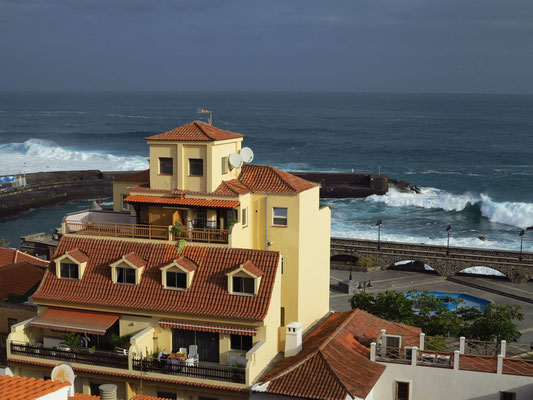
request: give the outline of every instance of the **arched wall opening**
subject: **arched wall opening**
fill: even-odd
[[[472,277],[493,279],[510,281],[509,277],[500,271],[491,267],[483,266],[470,266],[472,267],[465,268],[456,273],[456,275],[461,276],[467,276]]]
[[[441,275],[437,271],[430,266],[419,260],[401,260],[403,261],[398,261],[390,265],[387,269],[394,270],[416,272],[429,274],[436,275]]]

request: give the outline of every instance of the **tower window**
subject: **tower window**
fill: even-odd
[[[287,226],[288,219],[288,215],[287,208],[283,208],[275,207],[273,209],[273,225],[280,226]]]
[[[168,174],[172,175],[173,173],[173,159],[171,158],[159,158],[159,173],[162,174]]]
[[[203,159],[189,159],[189,175],[192,176],[203,176]]]
[[[222,174],[224,174],[228,172],[228,157],[222,157],[221,160],[221,170]]]

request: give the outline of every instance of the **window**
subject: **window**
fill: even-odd
[[[11,331],[11,327],[16,324],[17,324],[18,320],[14,318],[7,318],[8,330],[9,333]]]
[[[159,158],[159,174],[168,174],[172,175],[173,173],[173,159],[171,158]]]
[[[224,174],[228,172],[228,157],[222,157],[221,160],[221,170],[222,174]]]
[[[170,399],[177,399],[177,394],[173,392],[157,391],[157,397],[161,398]]]
[[[500,400],[516,400],[516,393],[514,392],[500,392]]]
[[[283,307],[281,307],[280,314],[280,324],[281,326],[285,326],[285,308]]]
[[[409,382],[396,382],[396,400],[409,400],[409,392],[410,386]]]
[[[187,287],[187,278],[186,273],[180,272],[171,271],[167,271],[166,274],[166,286],[171,288],[175,288],[186,289]]]
[[[242,226],[247,226],[248,224],[247,218],[248,214],[248,210],[249,209],[245,208],[243,209],[242,210]]]
[[[242,350],[247,351],[251,349],[253,347],[252,338],[251,336],[243,335],[231,334],[231,349],[234,350]]]
[[[252,278],[238,277],[233,277],[233,292],[239,293],[254,294],[254,279]]]
[[[78,265],[74,263],[61,263],[60,266],[60,270],[61,278],[65,278],[78,279],[79,275]]]
[[[189,175],[192,176],[203,176],[203,159],[189,159]]]
[[[130,204],[125,202],[124,199],[129,196],[126,194],[124,195],[122,195],[122,210],[125,211],[130,211]]]
[[[274,207],[273,210],[273,225],[282,226],[287,226],[287,208],[278,208]]]
[[[116,270],[117,283],[123,283],[134,284],[136,283],[135,270],[132,268],[121,267],[117,267]]]
[[[281,275],[285,274],[284,273],[284,256],[281,256]]]

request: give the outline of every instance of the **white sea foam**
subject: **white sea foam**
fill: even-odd
[[[120,170],[140,170],[145,169],[149,166],[144,156],[118,156],[104,152],[92,151],[83,151],[62,147],[53,142],[39,139],[30,139],[22,143],[11,143],[0,145],[0,156],[3,162],[0,168],[0,175],[21,173],[22,172],[34,172],[47,171],[97,169],[105,171]]]
[[[458,212],[463,210],[470,205],[479,205],[480,209],[481,215],[489,219],[490,221],[519,227],[524,229],[533,225],[533,204],[520,202],[497,202],[493,200],[488,196],[483,194],[479,195],[470,193],[465,193],[460,195],[456,195],[437,188],[425,187],[427,188],[421,188],[422,194],[410,193],[403,193],[391,188],[387,194],[381,196],[373,195],[366,198],[367,202],[382,203],[392,207],[416,207],[428,209],[441,209],[447,211],[454,211]]]

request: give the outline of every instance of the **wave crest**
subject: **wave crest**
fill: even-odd
[[[92,151],[83,151],[62,147],[55,143],[47,140],[37,139],[32,138],[21,143],[9,143],[0,145],[0,154],[4,162],[0,174],[11,174],[23,172],[36,172],[58,170],[72,170],[97,169],[105,171],[120,170],[140,170],[148,168],[148,164],[145,158],[140,156],[118,156],[104,152]]]
[[[447,211],[461,212],[472,206],[478,208],[482,216],[487,218],[492,222],[500,223],[518,227],[524,229],[533,225],[533,204],[520,202],[496,202],[487,195],[483,194],[464,193],[460,195],[456,195],[437,188],[425,187],[427,188],[421,188],[422,194],[410,193],[403,193],[391,188],[387,194],[381,196],[377,195],[373,195],[366,198],[366,201],[376,203],[382,203],[392,207],[416,207],[430,209],[441,209]]]

